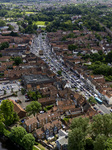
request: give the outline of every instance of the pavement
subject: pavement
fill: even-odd
[[[110,114],[110,112],[108,108],[103,104],[101,105],[97,103],[97,108],[99,108],[99,110],[105,114]]]

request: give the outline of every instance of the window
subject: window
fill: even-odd
[[[31,132],[31,125],[29,125],[29,132]]]

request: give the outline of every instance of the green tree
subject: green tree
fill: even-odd
[[[70,44],[69,46],[68,44],[68,50],[72,50],[70,51],[77,49],[78,48],[77,45]]]
[[[97,115],[93,117],[93,121],[91,125],[92,133],[93,136],[97,137],[99,134],[104,135],[107,137],[110,137],[108,136],[112,135],[112,114],[108,114],[102,115],[98,114],[100,115]]]
[[[14,64],[18,66],[18,65],[22,63],[22,58],[21,57],[18,57],[14,58]]]
[[[74,128],[70,133],[69,131],[68,140],[68,150],[84,150],[84,147],[86,143],[85,140],[85,135],[81,128]]]
[[[27,91],[23,88],[21,88],[21,92],[23,96],[26,92]]]
[[[82,118],[81,117],[73,119],[71,126],[71,132],[69,133],[68,140],[68,144],[69,150],[76,150],[74,149],[79,150],[84,150],[84,148],[86,145],[86,137],[89,131],[89,119],[87,118]]]
[[[4,90],[4,95],[6,95],[6,90]]]
[[[34,30],[37,30],[37,25],[34,24],[33,27]]]
[[[58,75],[61,76],[62,75],[62,71],[58,70],[60,71],[57,71]]]
[[[27,134],[26,130],[22,127],[14,127],[11,131],[10,136],[9,134],[10,139],[17,143],[21,145],[23,145],[22,142],[23,137]]]
[[[7,100],[4,100],[1,102],[0,111],[2,114],[4,119],[4,123],[7,125],[9,125],[15,122],[16,121],[18,121],[18,117],[16,113],[14,111],[14,105],[11,101]]]
[[[96,138],[94,142],[94,150],[104,150],[105,148],[105,143],[106,139],[107,139],[105,135],[101,135],[99,134]]]
[[[11,25],[10,24],[8,30],[12,30],[11,31],[15,28]]]
[[[2,27],[6,25],[6,22],[4,20],[0,20],[0,27]]]
[[[109,137],[105,143],[105,150],[112,150],[112,137],[110,137],[110,139]]]
[[[42,95],[37,91],[28,91],[27,95],[29,95],[27,96],[33,100],[38,100],[38,98],[42,98]]]
[[[84,118],[81,117],[73,119],[72,123],[71,124],[71,129],[77,128],[81,128],[84,134],[85,132],[85,136],[86,135],[89,128],[88,123],[89,123],[89,119],[88,118]]]
[[[112,51],[107,54],[105,59],[107,63],[108,62],[111,63],[112,61]]]
[[[87,137],[89,138],[86,138],[86,142],[85,149],[88,150],[93,150],[93,142],[94,142],[92,138],[91,137]]]
[[[27,150],[32,150],[33,148],[34,142],[35,144],[35,139],[32,134],[28,133],[30,134],[27,134],[23,137],[22,142],[23,147]]]
[[[9,47],[9,43],[8,42],[4,42],[0,44],[0,50],[4,50],[4,49]]]
[[[97,103],[94,97],[91,96],[88,100],[89,103],[92,104],[97,104]]]
[[[39,112],[41,109],[41,104],[40,103],[36,101],[32,101],[29,105],[26,106],[26,110],[29,114],[29,115],[33,114],[35,117],[35,114]]]
[[[0,57],[2,57],[2,53],[0,53]]]
[[[4,123],[0,121],[0,133],[3,133],[5,128],[5,127]]]

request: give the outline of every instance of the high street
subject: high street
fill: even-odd
[[[50,46],[47,44],[46,39],[46,34],[43,35],[41,34],[40,33],[38,37],[35,37],[34,42],[32,46],[31,51],[33,53],[37,56],[39,56],[39,51],[39,50],[43,50],[43,56],[40,56],[50,67],[50,71],[51,69],[58,77],[58,75],[57,71],[61,70],[62,72],[62,77],[68,84],[69,82],[70,87],[71,87],[75,88],[78,93],[80,91],[85,97],[87,99],[92,96],[93,97],[97,94],[95,93],[89,89],[86,88],[86,85],[84,81],[78,77],[77,77],[75,73],[71,71],[66,67],[64,66],[62,62],[63,62],[63,58],[62,60],[61,56],[57,57],[56,56],[54,53],[52,53]],[[98,104],[93,108],[100,110],[102,114],[109,113],[110,113],[110,111],[103,103],[102,105]]]

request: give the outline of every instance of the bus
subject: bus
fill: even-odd
[[[95,97],[95,100],[100,104],[102,104],[102,100],[97,97]]]

